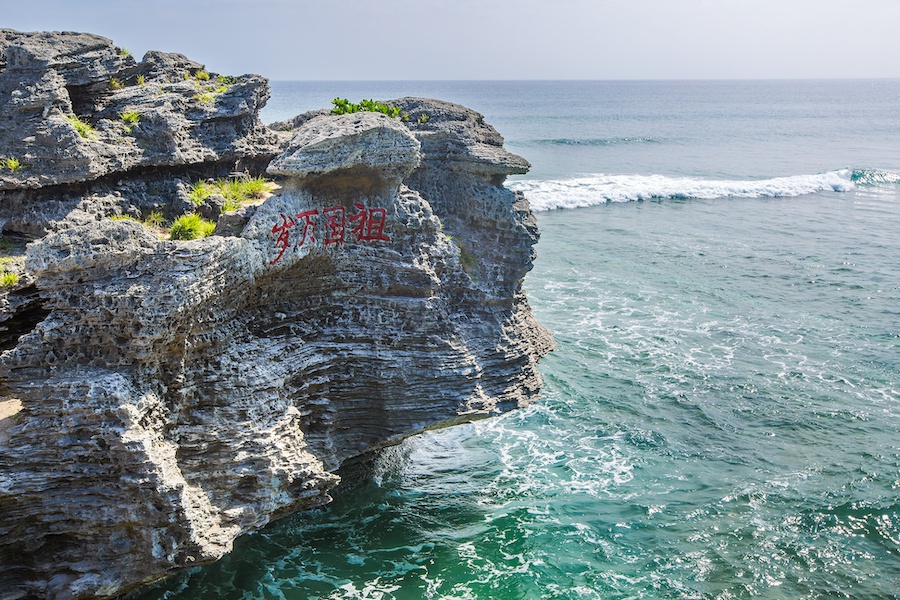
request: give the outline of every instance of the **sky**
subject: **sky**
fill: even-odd
[[[0,0],[0,27],[26,31],[49,30],[83,31],[104,35],[139,58],[149,49],[178,52],[206,65],[213,72],[234,75],[256,73],[278,80],[652,79],[900,78],[900,0],[25,0]]]

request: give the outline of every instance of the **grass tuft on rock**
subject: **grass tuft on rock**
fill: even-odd
[[[0,276],[0,288],[7,288],[15,286],[20,280],[20,275],[16,273],[8,272],[3,272]]]
[[[210,236],[215,229],[215,223],[206,220],[194,213],[189,213],[177,218],[172,224],[169,229],[170,240],[192,240]]]
[[[202,93],[195,96],[194,95],[194,99],[201,104],[210,105],[214,103],[216,98],[215,94],[211,93]]]
[[[151,211],[145,215],[142,222],[146,226],[152,228],[159,229],[163,228],[165,224],[165,219],[163,213],[160,211]]]
[[[83,120],[74,114],[67,117],[68,120],[73,126],[81,137],[85,139],[96,139],[96,129],[89,123]]]
[[[247,179],[220,179],[210,183],[199,181],[193,184],[188,194],[189,199],[196,205],[201,205],[210,195],[219,194],[225,198],[224,211],[235,210],[247,202],[257,199],[262,199],[270,192],[271,181],[261,177]]]
[[[16,158],[8,158],[0,160],[0,168],[4,167],[10,171],[15,173],[24,168],[20,161]]]

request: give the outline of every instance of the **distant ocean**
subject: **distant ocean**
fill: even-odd
[[[140,599],[419,599],[569,599],[900,598],[900,80],[853,81],[585,82],[275,82],[263,119],[270,122],[329,105],[333,97],[389,99],[407,95],[437,97],[475,108],[506,137],[506,148],[532,161],[531,173],[506,182],[529,197],[542,232],[537,261],[525,284],[538,319],[554,332],[560,348],[542,362],[545,396],[532,407],[493,419],[414,437],[383,455],[377,478],[323,510],[294,516],[239,540],[228,558],[140,595]]]

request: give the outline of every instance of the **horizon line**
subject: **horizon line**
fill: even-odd
[[[362,83],[402,83],[457,82],[725,82],[810,81],[891,81],[900,80],[900,76],[856,77],[762,77],[706,78],[568,78],[561,79],[547,78],[522,79],[518,78],[505,78],[497,79],[493,78],[445,79],[288,79],[262,76],[273,82],[343,83],[357,82]]]

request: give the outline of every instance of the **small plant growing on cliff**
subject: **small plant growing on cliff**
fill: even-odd
[[[111,90],[118,90],[123,88],[124,84],[118,79],[114,77],[109,79],[109,86]]]
[[[417,122],[417,123],[421,124],[425,124],[429,121],[429,117],[427,114],[423,113],[418,117]]]
[[[252,199],[258,199],[264,197],[269,190],[270,181],[261,177],[249,179],[237,179],[228,181],[222,188],[226,198],[231,198],[239,202],[243,202]]]
[[[116,215],[109,215],[109,219],[113,221],[128,221],[141,222],[134,217],[130,215],[124,214],[120,214]]]
[[[245,203],[251,200],[264,198],[269,191],[270,187],[270,182],[264,178],[258,177],[250,179],[221,180],[215,183],[226,200],[223,207],[225,212],[237,209]]]
[[[217,83],[221,86],[230,86],[235,84],[239,82],[239,78],[232,76],[218,75],[216,79]]]
[[[145,86],[146,84],[146,79],[145,75],[142,74],[137,76],[137,84],[140,86]]]
[[[0,276],[0,288],[7,288],[15,286],[20,280],[20,275],[10,272],[3,272]]]
[[[5,158],[0,164],[10,171],[15,173],[22,169],[23,166],[17,158]]]
[[[196,205],[200,205],[204,203],[205,199],[213,193],[211,188],[203,181],[195,182],[188,193],[188,198]]]
[[[331,102],[334,106],[331,113],[335,115],[350,114],[360,112],[379,112],[393,118],[397,118],[401,117],[401,109],[398,107],[392,107],[382,103],[371,100],[362,100],[358,103],[352,103],[346,99],[337,97]]]
[[[222,210],[227,211],[234,210],[250,200],[264,198],[270,189],[271,181],[261,177],[248,179],[219,179],[210,184],[200,180],[194,184],[188,194],[189,199],[196,205],[201,205],[211,194],[220,194],[226,199]]]
[[[209,71],[202,69],[198,69],[192,73],[193,77],[198,81],[209,81]]]
[[[215,99],[215,94],[211,93],[201,93],[193,98],[202,104],[210,104],[214,103]]]
[[[80,136],[85,139],[96,139],[96,129],[89,123],[81,119],[76,115],[69,115],[67,118],[74,127]]]
[[[165,219],[161,211],[150,211],[144,218],[142,222],[147,226],[151,228],[159,229],[163,227],[165,223]]]
[[[134,126],[137,126],[140,122],[140,113],[133,111],[125,111],[127,112],[120,113],[120,117],[123,122],[124,126],[124,130],[126,134],[130,134],[132,131]]]
[[[130,56],[132,55],[131,51],[126,48],[122,47],[118,47],[120,48],[117,48],[117,51],[120,56]]]
[[[190,240],[202,238],[211,235],[215,229],[215,224],[202,218],[198,214],[190,213],[181,216],[174,221],[169,229],[170,240]]]

